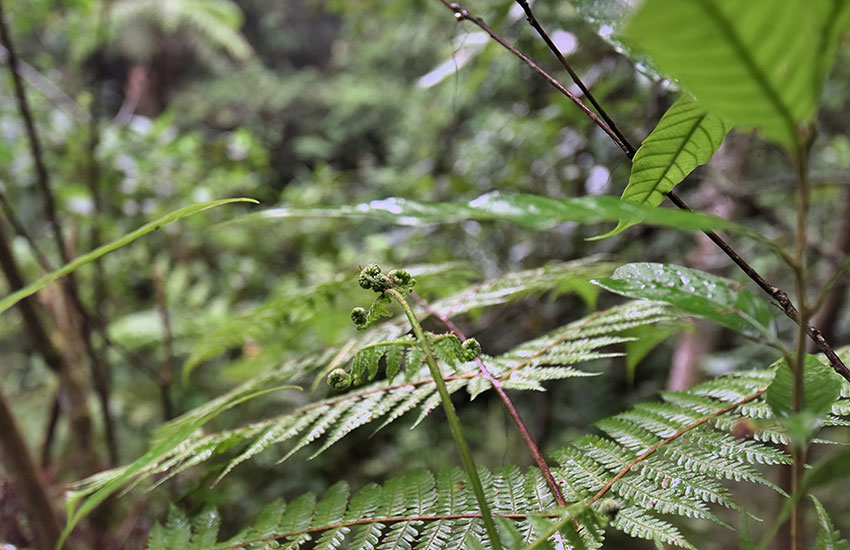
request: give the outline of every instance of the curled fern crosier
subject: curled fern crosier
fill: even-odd
[[[421,358],[428,366],[436,386],[449,423],[450,430],[462,460],[480,511],[487,535],[494,550],[502,550],[501,542],[476,466],[446,385],[439,367],[435,350],[441,348],[450,350],[455,359],[465,362],[474,360],[481,352],[481,345],[473,339],[462,342],[454,335],[438,336],[424,331],[405,297],[411,292],[416,281],[408,272],[400,269],[393,270],[385,274],[377,264],[369,264],[360,271],[358,282],[362,289],[372,289],[379,294],[368,309],[355,307],[350,317],[359,330],[363,330],[382,317],[392,315],[389,306],[393,301],[401,307],[409,321],[415,337],[411,344],[415,345]],[[377,364],[368,369],[355,361],[350,374],[339,368],[329,374],[328,383],[334,390],[343,390],[353,383],[362,382],[368,374],[370,381],[377,373]],[[388,379],[392,379],[400,368],[400,358],[388,359]],[[444,344],[438,346],[438,340]]]

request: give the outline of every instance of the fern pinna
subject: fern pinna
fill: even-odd
[[[693,548],[667,517],[676,516],[704,519],[724,524],[711,510],[711,505],[738,509],[722,480],[733,480],[759,483],[780,491],[756,469],[758,465],[788,464],[788,454],[765,441],[786,441],[786,436],[777,425],[765,421],[771,416],[763,395],[773,376],[773,369],[743,372],[710,381],[686,392],[664,393],[660,402],[642,404],[597,424],[603,435],[587,435],[552,453],[558,464],[552,471],[569,503],[588,504],[593,511],[569,520],[581,526],[563,547],[602,547],[601,525],[610,517],[610,526],[629,535],[687,548]],[[448,469],[434,475],[421,469],[387,481],[383,486],[367,485],[352,495],[344,482],[333,486],[317,503],[314,495],[305,495],[288,504],[279,501],[269,506],[254,523],[230,539],[211,544],[220,521],[215,511],[207,511],[191,521],[174,509],[168,523],[153,530],[149,549],[194,548],[300,548],[309,541],[313,548],[459,548],[488,547],[476,509],[460,469]],[[520,536],[523,546],[532,544],[565,514],[557,506],[539,470],[532,468],[524,473],[512,465],[493,472],[481,472],[494,514],[510,522],[502,528]],[[754,439],[738,439],[730,434],[730,428],[743,421],[758,426]],[[844,396],[833,405],[835,415],[847,412],[850,401]],[[827,420],[841,423],[840,417],[830,415]]]

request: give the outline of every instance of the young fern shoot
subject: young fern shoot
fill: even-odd
[[[388,306],[390,302],[395,302],[401,307],[407,317],[439,393],[452,435],[459,452],[476,499],[489,540],[494,550],[501,550],[501,543],[479,475],[449,392],[438,365],[432,342],[434,335],[425,332],[404,296],[410,293],[416,282],[406,270],[393,270],[385,275],[377,264],[370,264],[361,270],[359,281],[360,287],[380,293],[369,309],[355,308],[352,312],[352,319],[359,329],[364,329],[380,317],[391,315]],[[475,359],[481,352],[480,344],[474,339],[468,339],[462,343],[457,352],[459,360],[468,361]],[[344,389],[351,384],[353,377],[340,368],[329,374],[328,382],[335,389]],[[362,378],[363,374],[355,373],[356,378]]]

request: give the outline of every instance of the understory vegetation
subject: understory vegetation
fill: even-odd
[[[0,544],[3,548],[294,549],[460,549],[725,548],[793,550],[847,548],[850,466],[850,318],[846,307],[850,262],[850,3],[840,0],[504,0],[317,1],[313,0],[0,0],[0,57],[5,75],[0,94],[0,262],[4,283],[0,305]]]

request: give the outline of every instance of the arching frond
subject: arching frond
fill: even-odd
[[[391,380],[371,383],[346,393],[308,404],[279,416],[218,433],[195,435],[149,466],[141,476],[160,474],[173,475],[242,443],[248,446],[226,466],[217,479],[223,478],[241,463],[274,446],[294,442],[280,460],[285,461],[303,448],[324,438],[323,444],[312,454],[317,455],[359,427],[383,419],[380,429],[418,407],[419,414],[413,425],[418,424],[439,405],[439,394],[427,368],[421,364],[421,356],[408,337],[365,345],[354,355],[352,368],[361,373],[376,371],[381,357],[387,357],[387,370],[395,370],[394,362],[407,358],[407,373],[400,373]],[[542,381],[592,375],[570,366],[586,361],[617,355],[609,347],[629,340],[616,334],[631,327],[670,320],[673,316],[667,306],[645,302],[635,302],[618,306],[565,326],[541,337],[523,344],[499,356],[483,358],[492,375],[503,379],[503,386],[510,389],[543,390]],[[474,362],[463,363],[453,358],[452,353],[444,353],[440,362],[450,393],[465,389],[473,397],[492,388]]]
[[[541,537],[560,537],[562,548],[580,547],[578,535],[586,548],[600,548],[605,513],[614,513],[610,526],[630,536],[685,548],[693,548],[674,524],[675,517],[696,518],[724,525],[712,509],[717,506],[738,509],[722,482],[726,480],[746,481],[776,488],[758,471],[761,465],[788,464],[789,456],[769,443],[734,437],[729,430],[740,423],[772,420],[762,396],[773,375],[773,369],[743,372],[713,380],[685,392],[663,393],[661,402],[645,403],[596,424],[606,435],[588,435],[551,454],[558,463],[552,471],[567,501],[596,511],[588,515],[564,516],[569,509],[558,508],[539,470],[533,468],[524,473],[511,465],[495,472],[481,471],[482,484],[495,516],[502,518],[505,537],[528,545]],[[256,525],[211,548],[239,548],[274,540],[294,548],[309,539],[323,548],[380,548],[396,545],[403,548],[474,548],[488,545],[473,496],[467,492],[464,473],[455,469],[438,473],[436,480],[421,470],[388,481],[384,486],[367,485],[351,498],[346,512],[347,486],[336,484],[313,510],[314,496],[301,497],[286,509],[281,504],[261,517],[263,537]],[[191,524],[177,512],[166,527],[156,529],[150,548],[171,549],[163,540],[183,544],[207,533],[198,527],[203,521]],[[832,410],[847,410],[849,397],[840,397]],[[297,523],[290,519],[294,514],[301,518]],[[268,515],[277,516],[277,525]]]

